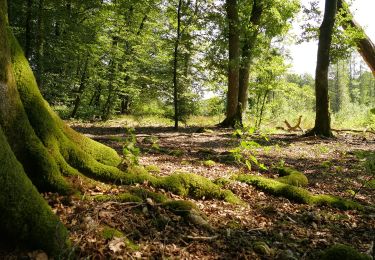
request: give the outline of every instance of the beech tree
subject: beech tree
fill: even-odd
[[[228,48],[229,52],[228,71],[228,89],[227,96],[226,119],[220,124],[223,126],[234,126],[235,122],[239,119],[238,117],[239,109],[238,105],[239,85],[239,79],[240,57],[240,36],[238,10],[238,5],[237,0],[227,0],[226,5],[227,16],[229,35],[229,44]]]
[[[227,97],[226,118],[220,125],[226,127],[233,127],[238,122],[241,126],[243,113],[247,109],[248,103],[248,90],[249,86],[251,69],[254,59],[261,59],[265,58],[270,47],[273,39],[286,33],[290,27],[289,21],[299,9],[299,5],[297,1],[266,1],[262,0],[244,1],[245,2],[229,0],[226,2],[228,37],[228,48],[229,52],[228,69],[228,88]]]
[[[46,191],[58,192],[62,194],[68,194],[73,193],[72,178],[81,174],[102,180],[114,180],[126,175],[114,166],[120,165],[121,160],[115,151],[79,134],[67,126],[63,122],[52,110],[39,92],[35,78],[20,46],[8,26],[7,9],[7,0],[0,0],[0,145],[0,211],[2,212],[0,220],[0,230],[6,241],[23,242],[34,248],[42,248],[51,254],[56,256],[64,252],[68,245],[68,232],[51,210],[39,193]]]
[[[317,62],[315,80],[316,104],[316,112],[315,125],[313,129],[309,131],[308,135],[316,135],[328,137],[332,137],[329,107],[328,82],[328,73],[330,61],[330,49],[332,41],[332,35],[334,28],[337,10],[337,0],[326,0],[325,5],[325,9],[323,21],[320,28],[319,40],[317,56]]]

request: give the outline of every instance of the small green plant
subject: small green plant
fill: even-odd
[[[256,153],[255,148],[261,147],[261,145],[253,140],[249,138],[255,132],[255,128],[251,128],[245,131],[242,129],[236,129],[232,135],[242,139],[241,140],[240,145],[235,148],[229,151],[234,159],[238,164],[243,165],[247,167],[250,172],[252,168],[252,165],[256,165],[259,169],[266,170],[268,169],[264,164],[260,163],[256,157]],[[268,137],[267,139],[264,139],[268,141]],[[262,137],[266,138],[266,136]]]
[[[154,136],[149,136],[144,138],[143,143],[151,144],[150,145],[150,150],[152,150],[159,151],[160,149],[159,141],[158,137]]]
[[[137,146],[137,142],[134,128],[127,128],[126,133],[127,131],[126,139],[125,137],[123,148],[123,154],[124,158],[123,163],[124,164],[128,166],[137,165],[139,164],[138,158],[140,154],[140,150]]]
[[[323,161],[321,164],[322,167],[326,169],[330,169],[333,165],[334,164],[330,161]]]

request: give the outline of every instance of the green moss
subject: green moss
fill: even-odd
[[[281,177],[277,178],[277,181],[287,184],[299,187],[304,187],[308,185],[308,180],[306,176],[302,173],[294,169],[287,167],[280,167],[282,168],[278,168],[278,172]]]
[[[156,165],[149,165],[145,166],[145,169],[149,172],[156,173],[160,173],[161,169]]]
[[[124,240],[124,244],[125,242],[126,247],[132,251],[136,251],[140,250],[140,246],[136,244],[132,241],[129,239],[125,237]]]
[[[320,165],[324,168],[328,169],[332,167],[333,165],[334,164],[330,161],[323,161]]]
[[[188,201],[180,200],[176,200],[178,201],[168,201],[163,204],[165,208],[169,209],[170,210],[177,215],[183,216],[184,217],[188,216],[191,212],[193,210],[199,211],[198,210],[197,206],[193,203]]]
[[[373,180],[372,180],[368,182],[367,182],[365,186],[368,188],[373,189],[375,189],[375,179]]]
[[[101,234],[104,239],[109,240],[114,239],[112,238],[116,237],[120,238],[124,236],[124,234],[120,231],[114,228],[113,228],[106,226],[105,226],[102,231]]]
[[[217,178],[219,179],[215,179],[213,182],[220,187],[222,187],[231,183],[232,181],[230,179],[224,178]]]
[[[272,252],[272,251],[266,243],[262,241],[258,241],[254,243],[253,248],[254,252],[258,253],[258,254],[266,256],[270,256]]]
[[[314,195],[307,190],[302,188],[280,182],[279,181],[263,177],[251,175],[238,175],[235,179],[242,182],[252,185],[263,191],[276,196],[281,196],[298,203],[310,204],[325,205],[337,208],[344,210],[357,209],[361,210],[364,207],[353,201],[328,195]]]
[[[169,155],[177,157],[182,157],[184,155],[184,151],[182,150],[170,150],[168,153]]]
[[[148,198],[152,199],[154,202],[159,203],[163,203],[167,201],[168,199],[165,195],[140,188],[132,188],[130,191],[130,193],[144,200],[145,200]]]
[[[263,177],[250,175],[239,175],[237,178],[238,181],[244,182],[250,185],[252,185],[264,191],[273,195],[285,197],[292,200],[296,202],[310,204],[312,203],[312,196],[307,190],[294,186],[279,182],[279,181]]]
[[[322,258],[324,260],[370,260],[373,258],[369,256],[358,252],[353,248],[349,246],[341,244],[336,244],[324,251]]]
[[[203,165],[208,167],[212,167],[216,165],[216,162],[212,160],[205,160],[207,161],[203,161]]]
[[[232,192],[225,190],[223,190],[217,185],[208,179],[198,175],[189,173],[176,173],[164,178],[160,180],[158,186],[179,195],[184,196],[189,196],[200,199],[204,198],[207,199],[219,199],[224,200],[231,203],[241,203],[241,200],[234,196]]]
[[[0,224],[0,233],[2,238],[10,242],[21,244],[30,249],[43,249],[51,255],[58,257],[65,253],[69,246],[68,237],[68,233],[64,226],[54,214],[26,175],[21,165],[17,160],[8,144],[0,126],[0,161],[1,165],[0,170],[0,209],[1,213]]]
[[[126,237],[124,235],[121,231],[117,230],[117,229],[106,226],[105,225],[103,229],[101,232],[101,236],[106,240],[111,240],[114,238],[123,238],[123,242],[124,242],[127,248],[133,251],[139,250],[139,246],[137,245],[132,241]]]
[[[140,166],[133,166],[129,168],[128,167],[127,174],[121,178],[122,185],[123,184],[127,184],[142,183],[146,181],[151,183],[150,184],[154,186],[158,183],[159,183],[159,178],[156,177],[151,175],[144,167]]]
[[[343,210],[348,210],[355,209],[362,210],[363,206],[351,200],[344,199],[339,197],[328,195],[314,195],[313,198],[314,203],[318,205],[325,205],[334,207]]]

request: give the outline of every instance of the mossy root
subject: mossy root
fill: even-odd
[[[279,167],[277,169],[280,176],[280,177],[276,179],[278,181],[287,184],[299,187],[306,187],[308,184],[308,180],[306,176],[302,173],[294,169],[287,167]]]
[[[337,208],[343,210],[351,210],[355,209],[362,210],[363,206],[360,204],[353,201],[329,195],[314,195],[307,190],[302,188],[280,182],[276,180],[271,179],[259,176],[249,175],[239,175],[234,178],[238,181],[243,182],[256,187],[261,190],[273,195],[277,196],[281,196],[291,200],[298,203],[308,204],[325,205]]]
[[[360,253],[353,248],[349,246],[341,244],[337,244],[325,250],[322,256],[322,260],[370,260],[373,258],[365,254]]]
[[[222,189],[207,178],[195,174],[187,173],[175,173],[167,177],[161,178],[157,186],[182,196],[188,196],[199,199],[205,198],[206,199],[218,199],[226,201],[230,203],[239,204],[243,203],[239,198],[234,195],[231,191]]]

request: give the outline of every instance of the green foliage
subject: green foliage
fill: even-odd
[[[138,157],[140,153],[140,149],[137,146],[137,142],[135,133],[135,129],[131,128],[127,128],[126,132],[126,138],[124,141],[123,149],[123,153],[124,159],[123,164],[128,165],[126,166],[138,165]]]
[[[230,157],[237,163],[241,165],[246,167],[250,172],[252,169],[252,165],[256,165],[259,169],[263,170],[267,170],[267,168],[264,164],[260,163],[256,157],[256,151],[255,149],[260,147],[259,143],[258,143],[251,139],[251,135],[254,133],[255,129],[250,127],[249,129],[241,129],[239,128],[235,129],[232,135],[236,137],[241,139],[239,146],[229,151],[230,153]],[[268,142],[268,138],[264,135],[263,138]]]

